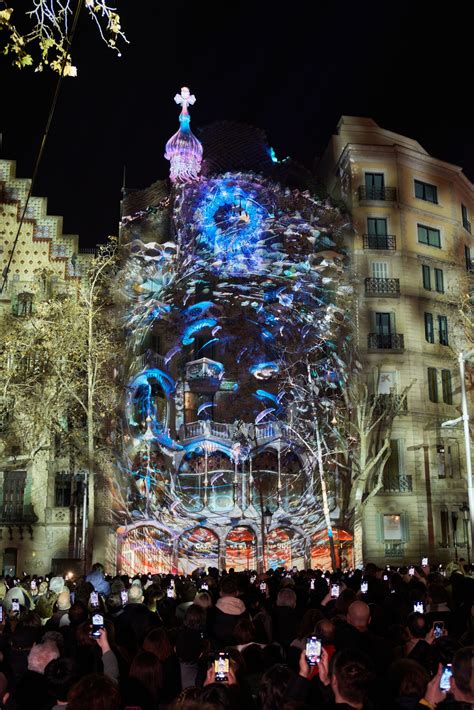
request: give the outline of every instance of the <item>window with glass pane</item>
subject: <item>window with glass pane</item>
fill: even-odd
[[[445,452],[445,448],[444,444],[438,444],[436,447],[437,466],[438,474],[438,478],[442,479],[446,478],[446,467]]]
[[[384,186],[384,173],[365,173],[365,184],[366,188],[378,188],[382,189]]]
[[[376,218],[368,217],[367,222],[368,234],[376,236],[387,236],[387,220],[384,218]]]
[[[453,478],[457,471],[457,461],[458,457],[457,442],[448,439],[436,446],[438,470],[438,478]]]
[[[376,312],[375,316],[376,330],[379,335],[384,335],[388,336],[392,333],[391,326],[391,322],[390,313]]]
[[[448,330],[447,317],[438,315],[439,343],[442,345],[448,345]]]
[[[428,376],[428,382],[429,398],[431,402],[438,403],[438,391],[437,372],[436,368],[427,368]]]
[[[367,196],[370,199],[379,200],[377,199],[384,200],[384,175],[380,173],[365,173],[365,184]]]
[[[465,254],[465,258],[466,270],[470,271],[472,267],[471,256],[471,251],[469,246],[465,245],[464,250]]]
[[[462,216],[462,221],[464,228],[468,230],[470,233],[471,229],[471,226],[469,220],[467,209],[465,205],[461,204]]]
[[[23,512],[24,498],[24,494],[26,483],[26,470],[16,470],[14,471],[7,471],[4,473],[3,492],[3,514],[11,519],[22,516]]]
[[[449,404],[453,404],[452,389],[452,380],[451,371],[443,369],[441,372],[442,380],[443,399],[444,403]]]
[[[431,290],[431,272],[430,267],[426,266],[427,265],[422,265],[422,271],[423,285],[424,289],[429,290]]]
[[[388,279],[388,262],[372,262],[372,277],[380,279]]]
[[[55,507],[70,507],[71,503],[71,499],[72,477],[70,473],[62,471],[55,474]]]
[[[433,185],[417,180],[415,180],[415,196],[420,199],[434,203],[438,203],[437,192],[437,187]]]
[[[449,546],[449,515],[448,510],[444,509],[440,509],[440,525],[441,539],[440,541],[443,546]]]
[[[418,237],[418,242],[427,245],[434,247],[441,248],[440,230],[426,226],[422,225],[417,225]]]
[[[433,315],[430,313],[424,312],[425,328],[425,337],[426,341],[430,343],[434,343],[434,334]]]
[[[441,269],[436,268],[434,269],[435,281],[435,285],[436,291],[440,293],[444,293],[444,279],[443,270]]]

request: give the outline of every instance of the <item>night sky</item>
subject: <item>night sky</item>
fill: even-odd
[[[78,79],[65,79],[34,194],[48,196],[50,214],[65,215],[64,232],[79,234],[81,246],[91,246],[118,231],[119,204],[124,165],[127,187],[144,187],[168,174],[168,163],[163,156],[165,142],[178,128],[178,110],[172,98],[182,85],[188,85],[198,100],[191,112],[193,128],[223,119],[242,121],[264,128],[279,158],[289,155],[309,166],[325,146],[341,114],[371,116],[380,126],[416,139],[436,157],[461,165],[470,179],[474,180],[472,57],[474,16],[467,3],[449,2],[440,10],[431,2],[387,3],[325,1],[273,3],[257,0],[232,3],[143,0],[123,0],[117,3],[130,44],[123,47],[121,60],[104,46],[84,12],[73,45],[73,59],[79,70]],[[0,56],[1,97],[0,130],[3,134],[1,157],[17,160],[17,175],[30,177],[53,95],[57,75],[12,69],[8,58]]]

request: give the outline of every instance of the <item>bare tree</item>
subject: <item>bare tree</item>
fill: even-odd
[[[26,446],[31,460],[41,448],[51,445],[53,433],[60,433],[73,448],[77,465],[88,471],[88,530],[86,562],[90,564],[92,558],[94,525],[95,480],[99,471],[98,462],[101,449],[107,446],[105,440],[107,423],[114,414],[118,398],[118,365],[117,360],[119,333],[113,317],[110,288],[114,278],[117,260],[116,240],[111,239],[98,250],[76,287],[61,291],[55,297],[35,303],[35,308],[29,317],[4,316],[1,331],[5,334],[0,363],[0,379],[4,407],[9,417],[9,432]]]
[[[412,384],[404,387],[401,393],[378,394],[380,370],[375,372],[375,386],[373,392],[360,368],[353,367],[349,372],[341,390],[341,397],[334,410],[334,416],[330,439],[336,442],[338,466],[342,483],[340,505],[342,518],[354,532],[354,561],[357,566],[363,563],[363,526],[364,512],[368,503],[383,487],[383,479],[385,468],[391,453],[391,437],[394,419],[406,411],[407,396]]]

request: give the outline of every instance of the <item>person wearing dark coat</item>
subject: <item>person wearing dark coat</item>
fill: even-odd
[[[239,620],[245,617],[246,611],[245,605],[242,600],[238,598],[238,588],[233,578],[229,576],[222,580],[220,590],[220,596],[212,612],[209,623],[210,635],[219,647],[223,647],[235,644],[234,629]]]

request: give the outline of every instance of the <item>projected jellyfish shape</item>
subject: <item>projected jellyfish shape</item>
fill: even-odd
[[[179,119],[180,123],[180,129],[167,141],[165,152],[165,158],[169,160],[171,164],[170,171],[170,177],[173,182],[188,182],[197,179],[201,166],[203,151],[202,145],[199,140],[195,137],[190,128],[190,116],[188,110],[188,106],[194,104],[196,100],[187,87],[181,88],[181,94],[177,94],[174,98],[175,102],[181,105],[181,111]]]

